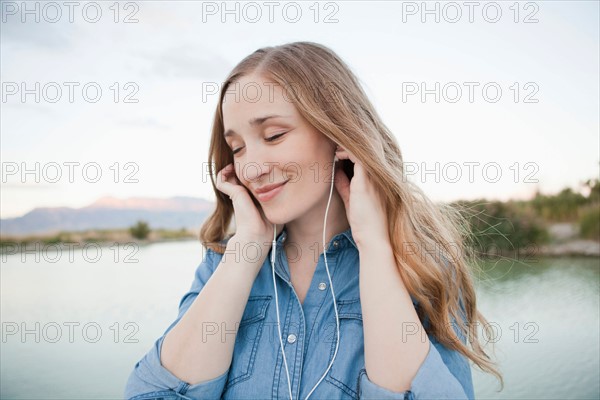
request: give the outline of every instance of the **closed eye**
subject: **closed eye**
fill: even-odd
[[[269,142],[273,141],[278,138],[282,136],[286,133],[288,132],[282,132],[284,133],[277,134],[268,138],[264,139]]]
[[[265,138],[266,141],[271,143],[288,132],[282,132],[284,133],[277,134],[268,138]],[[234,150],[233,150],[232,154],[234,154],[234,155],[240,151],[243,147],[241,147]]]

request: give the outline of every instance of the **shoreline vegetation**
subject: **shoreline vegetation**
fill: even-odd
[[[491,201],[484,199],[466,201],[462,200],[451,203],[467,220],[473,235],[467,239],[470,248],[481,258],[492,258],[496,256],[524,255],[533,258],[537,256],[579,256],[600,257],[600,179],[590,179],[579,184],[579,190],[566,187],[556,194],[547,195],[538,191],[530,200]]]
[[[467,239],[471,248],[479,258],[487,258],[523,256],[528,257],[546,256],[550,257],[573,256],[600,257],[600,180],[594,179],[581,183],[579,192],[568,187],[556,194],[548,195],[537,192],[531,200],[492,201],[484,199],[466,201],[462,200],[450,203],[466,218],[473,235]],[[144,221],[139,221],[132,227],[121,229],[93,229],[82,231],[63,231],[40,235],[14,236],[0,236],[0,254],[15,254],[25,251],[46,251],[56,248],[72,248],[77,249],[92,246],[135,245],[145,245],[163,242],[198,240],[198,231],[191,231],[183,228],[179,230],[153,229]]]
[[[198,240],[198,233],[183,228],[179,230],[157,229],[152,229],[143,221],[139,221],[134,227],[120,229],[92,229],[81,231],[63,231],[39,235],[15,236],[0,236],[0,253],[4,254],[25,251],[32,251],[55,248],[70,248],[79,249],[91,246],[107,247],[117,245],[146,245],[164,242]]]

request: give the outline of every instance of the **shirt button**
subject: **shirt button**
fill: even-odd
[[[326,289],[327,286],[326,283],[322,282],[320,284],[319,282],[318,289],[322,291]]]
[[[287,339],[288,343],[292,344],[295,343],[297,338],[295,334],[290,334]]]
[[[336,239],[333,243],[333,245],[336,249],[337,248],[339,244],[337,240]]]

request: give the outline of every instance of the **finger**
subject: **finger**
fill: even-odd
[[[233,164],[229,164],[220,170],[217,176],[217,189],[229,196],[230,199],[232,199],[234,193],[234,189],[235,185],[232,182],[231,176],[233,172]]]
[[[356,181],[359,182],[365,182],[368,177],[366,176],[365,175],[365,171],[361,163],[355,163],[353,172],[354,174],[353,178],[356,177]]]
[[[336,155],[338,155],[338,158],[343,159],[348,159],[352,162],[356,164],[359,160],[350,151],[339,146],[336,150]]]
[[[217,176],[218,180],[218,182],[221,182],[226,181],[229,174],[233,167],[233,164],[228,164],[218,172]]]
[[[350,182],[348,178],[344,172],[340,167],[340,169],[335,171],[334,180],[334,184],[343,202],[346,209],[348,209],[349,205],[350,186]]]
[[[363,181],[364,177],[364,170],[363,166],[355,156],[349,151],[338,146],[338,150],[336,150],[336,154],[339,159],[349,159],[354,165],[354,177],[356,177],[358,181]]]
[[[216,185],[219,190],[223,189],[222,188],[222,183],[226,181],[226,171],[229,167],[229,165],[225,167],[218,171],[216,179]]]

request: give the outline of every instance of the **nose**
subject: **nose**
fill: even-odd
[[[251,182],[270,182],[269,178],[275,164],[276,164],[272,159],[272,153],[264,146],[258,146],[254,148],[247,146],[246,153],[244,158],[245,162],[241,163],[241,172],[243,180]]]

